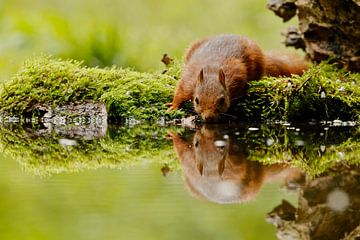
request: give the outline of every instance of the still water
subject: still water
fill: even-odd
[[[360,177],[358,169],[359,137],[358,127],[336,126],[327,123],[315,125],[291,125],[287,123],[264,125],[215,125],[184,127],[136,124],[100,126],[75,124],[71,125],[31,124],[19,125],[3,124],[0,129],[1,140],[0,195],[0,239],[278,239],[356,239],[359,233],[360,211]]]

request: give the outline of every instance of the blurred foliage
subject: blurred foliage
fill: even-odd
[[[229,0],[221,3],[215,0],[206,0],[196,1],[186,0],[182,1],[138,0],[131,1],[119,0],[105,0],[100,2],[93,0],[34,0],[30,1],[22,0],[0,1],[0,81],[4,81],[15,72],[23,60],[40,53],[51,54],[58,57],[75,59],[82,61],[89,66],[98,66],[102,67],[116,65],[124,67],[132,67],[142,71],[157,69],[162,65],[160,61],[162,54],[167,53],[171,56],[180,59],[185,48],[192,42],[200,38],[221,33],[232,33],[250,36],[256,40],[265,48],[283,48],[280,43],[280,31],[286,27],[272,12],[267,10],[265,0],[259,1]]]

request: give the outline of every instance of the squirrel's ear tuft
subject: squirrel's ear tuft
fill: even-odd
[[[226,88],[225,79],[225,74],[223,70],[221,68],[219,71],[219,80],[223,87]]]
[[[205,70],[201,69],[199,74],[198,77],[198,83],[203,83],[204,81],[204,71]]]

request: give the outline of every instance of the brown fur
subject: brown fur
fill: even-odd
[[[291,76],[291,74],[300,74],[307,69],[307,65],[305,61],[296,56],[282,53],[269,52],[264,54],[257,44],[249,38],[233,35],[221,35],[201,40],[191,45],[185,53],[185,66],[182,72],[181,79],[177,85],[172,103],[168,103],[169,110],[178,109],[185,102],[193,99],[195,111],[206,121],[213,121],[217,119],[220,114],[225,112],[230,108],[231,102],[242,94],[248,81],[259,80],[263,75],[267,75],[276,77],[281,76]],[[225,75],[225,86],[223,86],[219,80],[219,74],[222,70]],[[203,81],[199,81],[199,74],[203,71]],[[223,102],[222,98],[226,99]]]
[[[198,198],[218,203],[237,203],[250,200],[255,197],[263,184],[268,181],[279,180],[286,181],[299,179],[303,174],[297,169],[287,167],[285,164],[263,165],[257,162],[247,160],[247,152],[244,147],[233,143],[231,139],[226,140],[226,145],[222,148],[216,147],[213,142],[220,139],[223,140],[222,136],[216,128],[210,128],[204,125],[201,129],[197,130],[190,141],[183,139],[180,135],[173,133],[169,133],[173,142],[174,148],[180,161],[184,176],[185,185],[189,192]]]

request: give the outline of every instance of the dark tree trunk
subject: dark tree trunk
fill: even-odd
[[[318,62],[329,58],[352,71],[360,72],[360,0],[268,0],[268,8],[272,10],[285,21],[287,21],[297,14],[299,21],[298,28],[291,27],[285,32],[286,40],[284,41],[286,45],[304,49],[311,60]]]

